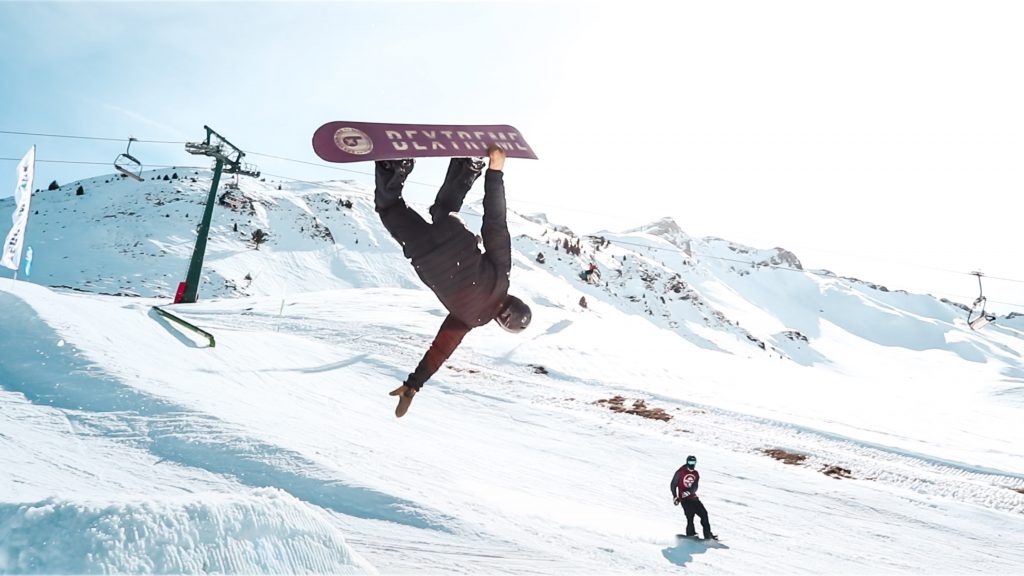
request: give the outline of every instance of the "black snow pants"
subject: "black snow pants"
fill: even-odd
[[[398,242],[404,247],[408,244],[420,242],[430,236],[429,225],[418,213],[407,205],[402,197],[402,193],[407,174],[396,174],[387,168],[385,163],[377,162],[376,170],[375,207],[385,227]],[[468,192],[481,172],[479,168],[474,170],[471,158],[452,158],[445,180],[438,192],[434,203],[430,208],[431,219],[436,222],[453,212],[459,212]]]
[[[707,510],[699,499],[684,499],[681,503],[687,520],[686,533],[687,536],[694,536],[696,533],[694,523],[694,517],[699,515],[703,531],[703,537],[706,539],[711,538],[712,532]]]

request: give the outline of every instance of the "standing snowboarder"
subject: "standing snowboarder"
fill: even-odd
[[[717,535],[712,533],[708,513],[696,494],[699,481],[699,473],[696,469],[696,456],[688,455],[684,466],[680,467],[673,476],[670,487],[674,498],[674,503],[682,505],[687,521],[685,536],[695,536],[694,516],[700,516],[704,540],[717,539]]]
[[[493,320],[510,333],[519,333],[529,325],[532,315],[530,308],[522,301],[508,293],[511,264],[511,238],[507,227],[503,169],[505,154],[499,147],[488,150],[489,164],[485,177],[481,235],[484,251],[480,250],[477,236],[469,230],[457,215],[468,192],[483,170],[483,161],[470,158],[452,158],[445,179],[429,211],[433,222],[428,223],[404,202],[402,194],[405,181],[415,164],[413,159],[376,162],[375,207],[385,227],[403,248],[404,255],[411,260],[418,276],[435,294],[449,312],[434,340],[415,370],[391,395],[400,397],[395,413],[398,418],[406,413],[414,396],[459,345],[468,332]]]

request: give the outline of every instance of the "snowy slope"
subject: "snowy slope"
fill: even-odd
[[[926,296],[881,290],[868,284],[801,270],[797,258],[781,249],[755,250],[721,240],[689,238],[671,222],[583,239],[536,216],[511,216],[515,241],[513,287],[535,306],[534,326],[519,338],[488,326],[474,332],[398,421],[388,392],[417,364],[444,314],[375,220],[368,192],[343,182],[315,185],[241,180],[238,207],[217,206],[200,303],[168,307],[218,336],[215,349],[156,315],[149,306],[165,303],[186,269],[207,175],[167,171],[141,184],[100,179],[35,196],[27,243],[34,246],[33,283],[0,281],[0,551],[0,572],[67,573],[94,572],[673,573],[682,565],[694,573],[1016,573],[1023,564],[1024,488],[1020,318],[1006,319],[979,333],[965,329],[959,309]],[[688,452],[698,454],[702,496],[723,543],[676,542],[683,520],[668,495],[668,480]],[[575,275],[592,259],[603,269],[601,285],[584,285]],[[774,448],[805,458],[790,466],[765,454]],[[248,240],[256,227],[269,233],[258,251]],[[566,241],[580,246],[580,256],[553,247]],[[471,228],[480,222],[471,205],[464,216]]]
[[[366,226],[366,193],[340,181],[316,186],[242,178],[239,189],[232,188],[233,180],[226,176],[219,186],[199,294],[205,298],[257,294],[280,294],[292,282],[304,290],[349,287],[349,281],[411,286],[414,276],[392,257],[395,250],[385,230]],[[36,191],[33,200],[34,215],[25,241],[34,248],[33,279],[47,285],[61,285],[98,293],[171,297],[186,274],[213,176],[207,171],[175,168],[146,172],[143,183],[110,175],[67,185],[59,189]],[[349,199],[362,200],[363,217],[353,219]],[[268,236],[258,252],[251,237],[259,229]],[[266,268],[278,268],[283,273],[263,275]],[[0,212],[7,206],[0,200]]]

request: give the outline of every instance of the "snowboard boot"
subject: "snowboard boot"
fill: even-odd
[[[703,539],[706,540],[718,540],[718,536],[714,534],[705,534]]]
[[[483,172],[486,162],[481,158],[458,157],[450,160],[449,167],[444,181],[438,193],[434,203],[428,210],[435,222],[442,217],[450,213],[460,211],[466,195]]]
[[[486,164],[483,158],[475,158],[465,157],[463,158],[455,158],[450,161],[449,170],[446,179],[453,177],[457,178],[459,182],[470,187],[482,173]]]
[[[411,158],[407,159],[387,160],[380,162],[381,167],[386,171],[404,176],[407,176],[412,170],[414,166],[415,160]]]
[[[417,392],[417,390],[403,384],[403,385],[388,394],[392,396],[399,396],[399,401],[395,411],[396,417],[400,418],[406,414],[411,404],[413,398]]]
[[[442,189],[450,188],[463,194],[468,191],[483,172],[485,165],[484,159],[480,158],[458,157],[450,160],[449,167],[443,184]]]
[[[414,167],[414,159],[376,161],[375,166],[375,209],[380,213],[401,201],[405,180]]]

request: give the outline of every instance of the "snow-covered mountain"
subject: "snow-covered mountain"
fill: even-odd
[[[306,183],[242,178],[219,193],[197,304],[164,306],[217,336],[216,347],[152,312],[153,304],[167,305],[187,270],[211,175],[204,170],[170,169],[146,173],[144,183],[106,176],[35,193],[27,238],[35,256],[29,281],[0,284],[0,573],[309,572],[340,573],[676,573],[681,565],[696,573],[1012,573],[1024,562],[1017,535],[1024,529],[1024,458],[1019,449],[1024,401],[1024,326],[1017,316],[971,332],[958,305],[802,267],[797,256],[781,248],[755,249],[715,238],[691,238],[671,219],[626,231],[580,235],[537,214],[510,214],[514,248],[513,290],[534,307],[534,326],[515,338],[489,326],[474,331],[418,396],[408,417],[395,421],[389,391],[417,364],[445,314],[373,213],[371,192],[349,182]],[[702,495],[722,544],[676,541],[684,522],[665,488],[687,453],[698,454]],[[463,215],[471,229],[480,225],[479,205],[469,203]],[[586,284],[578,275],[593,261],[601,281]]]
[[[579,235],[539,214],[510,214],[516,261],[535,299],[548,304],[576,309],[582,296],[596,313],[605,305],[640,316],[702,348],[743,355],[770,354],[805,365],[849,363],[841,348],[830,348],[822,336],[833,330],[874,345],[951,352],[968,361],[1005,363],[1007,375],[1024,375],[1022,319],[1005,317],[981,333],[967,327],[965,306],[820,271],[805,271],[796,255],[782,248],[756,249],[717,238],[692,238],[669,218],[632,230]],[[303,183],[228,177],[218,192],[199,297],[279,296],[291,292],[371,287],[415,288],[421,286],[395,243],[380,226],[373,211],[371,192],[349,182]],[[211,178],[209,171],[175,168],[149,172],[141,183],[110,175],[35,193],[27,242],[36,252],[32,281],[97,293],[170,298],[187,271]],[[599,266],[600,282],[584,283],[577,275],[591,263]],[[468,206],[464,216],[470,226],[479,226],[479,206]],[[257,248],[253,233],[265,238]],[[13,201],[0,201],[0,213]]]

